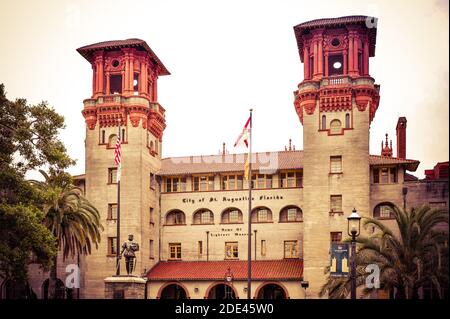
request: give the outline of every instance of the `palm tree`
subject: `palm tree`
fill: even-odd
[[[364,218],[363,224],[366,228],[373,226],[374,232],[368,236],[361,236],[357,238],[358,251],[356,255],[357,271],[357,287],[365,284],[368,273],[364,271],[369,264],[377,264],[380,270],[380,288],[388,291],[397,290],[396,298],[403,298],[408,299],[417,298],[419,287],[430,286],[437,291],[440,298],[442,298],[441,292],[443,287],[448,287],[448,210],[440,209],[432,209],[426,205],[418,208],[413,208],[407,211],[395,206],[391,210],[396,222],[398,229],[397,233],[378,220],[370,218]],[[350,278],[333,278],[329,276],[327,281],[321,289],[320,296],[328,294],[329,298],[345,298],[349,295],[351,285]],[[363,292],[366,295],[372,292],[375,288],[365,288]]]
[[[80,254],[90,254],[93,244],[97,248],[100,241],[100,231],[104,229],[100,222],[100,216],[98,210],[84,197],[81,189],[73,185],[69,174],[59,172],[48,175],[44,171],[40,171],[46,181],[32,181],[33,184],[37,186],[42,196],[42,205],[45,216],[43,222],[51,231],[56,239],[58,250],[62,250],[63,254],[63,260],[70,256],[73,257]],[[56,297],[57,269],[57,258],[56,256],[50,274],[49,286],[48,290],[51,297]]]

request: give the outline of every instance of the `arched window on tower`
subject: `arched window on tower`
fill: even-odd
[[[117,135],[115,134],[111,134],[108,139],[108,147],[111,147],[109,148],[115,147],[115,145],[117,141]]]
[[[330,126],[330,133],[333,134],[340,134],[341,132],[341,122],[339,120],[335,119],[336,120],[331,121]]]
[[[322,115],[321,128],[322,130],[326,130],[326,116],[324,115]]]
[[[350,128],[350,115],[348,112],[345,116],[345,128]]]

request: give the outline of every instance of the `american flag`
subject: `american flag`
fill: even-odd
[[[115,147],[114,155],[115,163],[118,167],[117,178],[118,181],[120,181],[121,167],[121,145],[120,132],[119,135],[118,135]]]

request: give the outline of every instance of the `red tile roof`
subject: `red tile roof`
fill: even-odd
[[[416,171],[418,166],[420,162],[416,160],[406,159],[376,155],[370,155],[369,162],[370,166],[383,165],[392,165],[405,164],[407,170],[414,171]]]
[[[219,172],[243,172],[247,154],[227,154],[225,155],[211,155],[199,156],[177,157],[166,158],[162,160],[162,167],[159,173],[161,175],[193,174]],[[269,152],[253,153],[252,158],[252,170],[258,170],[262,172],[265,170],[274,172],[278,170],[289,169],[297,169],[302,168],[303,151],[283,151],[279,152]]]
[[[144,40],[139,39],[135,38],[123,40],[116,40],[100,42],[78,48],[77,51],[85,58],[90,62],[92,62],[93,52],[100,50],[110,50],[120,48],[129,48],[134,47],[144,49],[150,56],[156,64],[160,66],[161,70],[159,75],[170,75],[170,73],[157,56]]]
[[[309,33],[310,30],[316,28],[335,28],[353,24],[361,25],[367,27],[366,21],[369,21],[372,25],[372,17],[364,16],[343,16],[345,17],[317,19],[305,22],[298,25],[294,27],[295,34],[300,55],[301,60],[303,63],[303,35]],[[375,56],[375,52],[376,38],[377,28],[374,22],[374,27],[368,28],[369,42],[369,54],[371,57]]]
[[[148,281],[186,280],[224,280],[225,274],[229,268],[233,275],[233,280],[247,280],[247,261],[181,261],[159,262],[153,268],[148,271],[147,275]],[[257,280],[303,280],[303,260],[297,259],[278,260],[256,261],[252,261],[252,279]]]
[[[166,158],[162,160],[162,166],[159,175],[184,175],[189,174],[212,173],[243,172],[245,160],[248,154],[228,154],[226,155],[214,155]],[[253,158],[254,163],[251,169],[258,170],[262,173],[272,170],[272,173],[279,170],[291,170],[303,168],[303,151],[287,151],[260,153],[254,153]],[[407,170],[415,171],[420,162],[415,160],[404,159],[374,155],[370,155],[369,160],[369,165],[381,165],[406,164]]]

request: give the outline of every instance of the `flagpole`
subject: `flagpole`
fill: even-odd
[[[117,226],[116,233],[117,231],[116,238],[117,239],[116,246],[116,276],[120,276],[120,190],[121,168],[121,158],[120,161],[118,169],[118,173],[117,186],[117,217],[116,226]],[[119,129],[118,136],[120,143],[122,143],[120,134],[121,132],[121,119],[119,119]]]
[[[248,218],[248,280],[247,295],[247,299],[251,299],[251,268],[252,270],[251,263],[251,233],[252,235],[251,226],[251,221],[252,199],[252,109],[250,109],[250,119],[249,128],[250,126],[249,135],[249,152],[248,156],[249,164],[248,187],[249,191],[249,195]],[[256,250],[255,253],[256,255]]]

